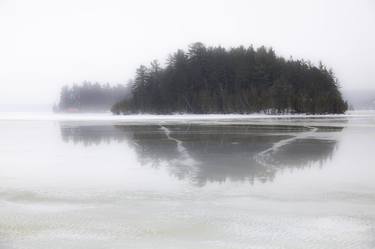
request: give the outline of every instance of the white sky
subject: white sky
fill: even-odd
[[[335,71],[344,89],[375,89],[375,1],[369,0],[282,0],[260,0],[256,1],[244,0],[138,0],[131,1],[121,0],[0,0],[0,105],[28,104],[32,105],[51,104],[56,101],[62,85],[85,80],[115,83],[124,83],[134,75],[135,70],[141,63],[147,64],[155,58],[163,62],[168,54],[179,48],[186,49],[190,43],[200,41],[208,45],[222,45],[226,47],[253,44],[257,46],[264,45],[274,47],[277,53],[287,57],[311,59],[314,63],[321,60]]]

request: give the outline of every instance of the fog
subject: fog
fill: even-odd
[[[0,109],[49,106],[57,101],[60,88],[63,84],[78,83],[85,80],[115,83],[126,83],[134,74],[136,68],[141,64],[148,64],[153,58],[164,62],[168,54],[179,48],[185,49],[193,42],[200,41],[208,45],[229,47],[241,45],[272,46],[280,56],[309,59],[315,63],[321,60],[334,70],[344,90],[349,91],[353,89],[375,89],[375,81],[373,61],[375,54],[375,3],[369,0],[349,1],[334,0],[330,1],[284,1],[210,0],[205,1],[191,0],[176,1],[168,0],[149,1],[83,0],[50,1],[44,0],[27,1],[23,0],[0,0]]]

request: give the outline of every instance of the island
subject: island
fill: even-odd
[[[163,68],[157,60],[152,61],[148,67],[141,65],[136,71],[135,79],[130,83],[131,91],[129,96],[115,103],[110,110],[115,114],[131,114],[140,113],[163,114],[186,113],[202,114],[217,113],[223,114],[230,113],[239,113],[243,114],[260,112],[270,114],[295,113],[318,114],[337,114],[344,113],[348,107],[348,103],[344,100],[340,91],[339,83],[332,70],[321,63],[317,65],[305,60],[286,59],[277,55],[273,49],[262,46],[256,49],[252,46],[248,47],[241,46],[227,49],[220,46],[214,47],[206,47],[203,43],[198,42],[189,46],[188,51],[178,50],[169,56]]]

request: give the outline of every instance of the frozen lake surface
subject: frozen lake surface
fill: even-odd
[[[0,114],[0,249],[71,249],[174,248],[282,248],[289,249],[311,248],[322,249],[349,248],[374,249],[375,244],[375,113],[354,112],[347,115],[314,116],[300,115],[269,116],[259,115],[193,115],[163,116],[141,115],[116,117],[108,114],[92,115]]]

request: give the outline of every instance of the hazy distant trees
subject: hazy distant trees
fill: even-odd
[[[58,105],[54,107],[55,111],[75,111],[79,112],[86,111],[109,111],[112,105],[118,101],[125,99],[129,96],[130,92],[129,88],[123,85],[112,86],[108,84],[91,83],[91,82],[86,81],[79,85],[75,84],[71,87],[67,86],[63,86],[61,90],[60,99]]]
[[[247,113],[263,111],[269,113],[344,113],[347,109],[347,104],[343,99],[339,90],[338,82],[332,71],[327,69],[321,62],[318,66],[302,60],[288,60],[276,55],[273,49],[262,47],[255,49],[251,46],[247,48],[241,46],[236,48],[226,49],[219,47],[207,47],[200,43],[193,43],[186,52],[180,49],[170,56],[165,67],[161,67],[157,61],[153,61],[149,67],[142,65],[137,69],[135,78],[131,85],[131,96],[113,105],[112,112],[117,114],[124,113],[173,113],[177,112],[190,113]]]

